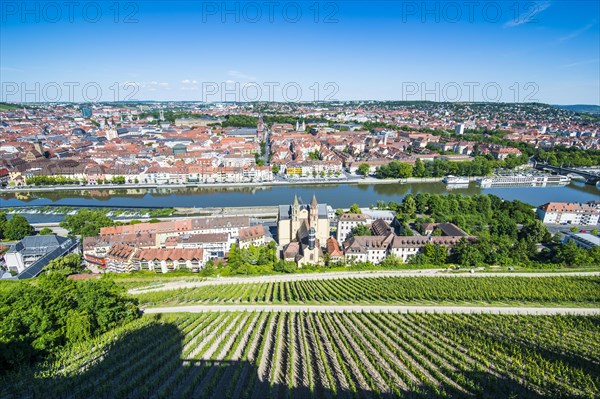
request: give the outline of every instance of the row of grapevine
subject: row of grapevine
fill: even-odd
[[[383,397],[429,398],[434,397],[464,398],[551,397],[594,398],[600,395],[600,316],[552,316],[363,313],[223,312],[145,317],[123,328],[60,354],[56,361],[0,381],[0,397],[107,398],[326,398]]]
[[[168,291],[147,292],[136,296],[145,305],[203,303],[359,303],[413,303],[428,304],[432,303],[505,304],[537,303],[542,304],[566,304],[593,306],[600,304],[599,276],[560,276],[535,278],[526,277],[371,277],[243,284],[224,284]]]

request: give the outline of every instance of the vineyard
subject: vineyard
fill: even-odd
[[[180,315],[146,316],[112,332],[61,353],[55,361],[33,372],[25,370],[0,382],[0,397],[87,398],[303,398],[398,397],[417,398],[450,397],[456,398],[471,397],[485,398],[598,397],[600,392],[600,317],[406,314],[371,313],[284,313],[222,312]]]
[[[254,283],[209,285],[194,288],[149,292],[136,295],[142,305],[212,303],[302,303],[307,304],[340,303],[353,303],[436,304],[517,305],[528,304],[590,306],[598,306],[600,302],[600,277],[586,277],[563,276],[537,278],[521,277],[374,277]]]

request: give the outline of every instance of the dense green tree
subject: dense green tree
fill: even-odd
[[[266,152],[266,145],[265,141],[261,141],[260,144],[260,154],[261,156],[265,156]]]
[[[316,160],[314,161],[322,160],[322,156],[320,152],[317,150],[315,150],[308,153],[308,158],[311,160]]]
[[[354,203],[355,204],[352,204],[349,210],[349,213],[354,214],[361,214],[362,212],[358,204]]]
[[[43,227],[39,232],[40,235],[49,235],[53,234],[53,230],[47,227]]]
[[[464,238],[459,241],[459,243],[453,248],[453,254],[456,262],[462,266],[477,266],[482,264],[484,260],[483,254],[474,246],[467,240]]]
[[[114,221],[106,215],[106,212],[102,210],[92,210],[82,209],[72,215],[68,215],[63,222],[60,223],[60,226],[68,230],[72,234],[80,235],[84,237],[98,236],[101,227],[114,226]]]
[[[371,230],[367,225],[363,224],[358,224],[358,225],[354,227],[351,231],[351,235],[354,236],[371,236]]]
[[[227,263],[230,268],[235,271],[236,270],[242,265],[242,259],[241,250],[239,250],[236,244],[233,244],[230,248],[230,249],[227,260],[228,259]]]
[[[111,183],[114,184],[125,184],[126,181],[124,176],[113,176],[112,180],[111,178]]]
[[[34,234],[35,230],[29,223],[26,218],[21,215],[14,215],[11,219],[3,223],[3,235],[5,239],[12,240],[20,240],[23,238]]]
[[[519,237],[521,240],[525,240],[529,242],[538,243],[543,241],[547,241],[548,231],[545,225],[541,221],[537,220],[531,220],[525,224],[519,233]]]
[[[419,254],[410,258],[409,263],[419,265],[443,265],[446,263],[447,255],[447,249],[445,246],[427,243]]]
[[[415,164],[413,171],[413,176],[416,177],[426,177],[425,174],[425,167],[423,161],[419,158],[416,159]]]
[[[80,183],[79,179],[73,178],[69,178],[61,176],[39,175],[35,175],[37,176],[32,176],[26,179],[26,185],[40,186],[57,185],[76,185]]]
[[[383,165],[377,168],[376,175],[380,178],[408,178],[412,176],[413,166],[407,163],[402,162],[398,161],[392,161],[386,165]]]
[[[370,170],[370,166],[369,165],[365,163],[361,163],[358,168],[357,172],[360,174],[364,176],[366,176],[368,175]]]
[[[0,374],[42,359],[58,350],[62,346],[72,344],[101,334],[139,316],[136,300],[124,296],[121,288],[117,287],[111,280],[107,279],[79,282],[69,280],[62,274],[54,273],[38,277],[33,285],[30,281],[20,281],[2,289],[0,297],[0,367]]]
[[[428,206],[430,195],[429,193],[418,193],[415,197],[416,206],[416,210],[417,212],[422,214],[426,212],[428,208]]]
[[[81,263],[82,259],[80,254],[69,254],[68,255],[54,259],[45,267],[44,266],[44,271],[51,273],[57,273],[66,275],[73,274],[77,273],[81,271]]]
[[[7,217],[5,212],[1,212],[0,210],[0,240],[4,238],[4,227],[7,221]]]
[[[556,250],[555,257],[555,262],[559,263],[563,263],[568,266],[572,266],[579,265],[579,266],[588,264],[591,260],[586,250],[577,246],[573,240],[570,240],[566,243],[558,246]]]
[[[227,115],[225,120],[220,124],[224,127],[256,127],[258,123],[258,118],[246,115]]]
[[[415,214],[417,208],[416,203],[416,202],[412,194],[407,194],[403,200],[403,213],[409,216],[410,217]]]
[[[84,341],[90,339],[93,331],[92,326],[92,318],[90,314],[86,312],[76,310],[72,310],[68,312],[66,320],[66,341],[77,342]]]
[[[503,212],[498,212],[495,216],[491,221],[489,226],[490,234],[494,235],[499,236],[505,235],[513,239],[516,239],[518,233],[517,224],[510,216]]]

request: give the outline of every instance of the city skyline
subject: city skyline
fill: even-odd
[[[177,2],[166,5],[160,2],[80,3],[70,8],[61,3],[35,2],[2,3],[1,67],[2,101],[19,102],[152,100],[157,101],[278,101],[355,100],[535,102],[554,104],[600,104],[599,61],[600,57],[599,6],[594,2],[380,2],[355,2]]]

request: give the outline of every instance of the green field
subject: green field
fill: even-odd
[[[244,303],[273,304],[409,304],[455,304],[494,305],[575,306],[597,307],[600,305],[600,276],[558,276],[556,277],[374,277],[254,283],[209,285],[193,288],[148,292],[135,295],[143,306],[161,306],[175,304],[219,303],[228,304]]]
[[[94,340],[65,351],[55,361],[34,370],[22,370],[20,374],[0,383],[1,397],[80,398],[301,398],[404,397],[408,398],[465,397],[490,398],[530,398],[553,397],[592,398],[600,396],[600,317],[560,316],[460,315],[361,313],[282,313],[224,312],[180,315],[147,316]]]

